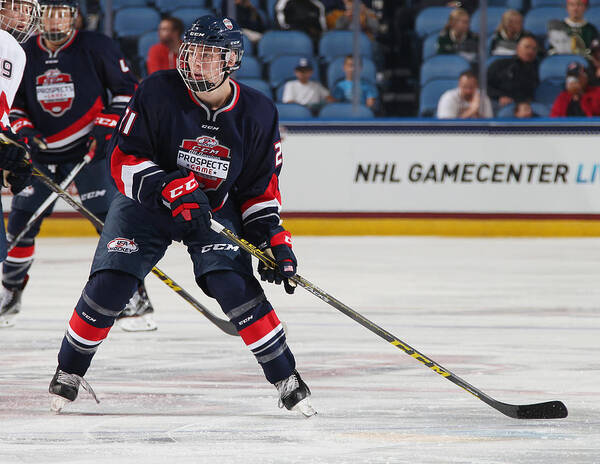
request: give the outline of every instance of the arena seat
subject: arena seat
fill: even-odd
[[[433,117],[436,113],[438,102],[442,94],[446,91],[457,87],[457,81],[453,79],[437,79],[429,82],[421,88],[419,99],[419,117]]]
[[[436,55],[438,50],[437,44],[438,42],[439,35],[437,32],[431,34],[427,36],[423,42],[422,47],[422,60],[424,61]]]
[[[552,106],[557,96],[559,95],[563,88],[562,84],[560,84],[555,81],[550,80],[546,80],[541,82],[536,89],[534,96],[534,101],[544,104],[550,107]]]
[[[114,19],[114,31],[117,37],[136,37],[150,31],[156,31],[160,21],[160,16],[158,12],[152,8],[142,7],[129,7],[116,11]]]
[[[148,0],[112,0],[112,11],[116,11],[123,8],[132,7],[148,7]],[[100,0],[100,7],[102,12],[106,13],[106,0]]]
[[[260,62],[255,57],[247,56],[243,58],[241,66],[235,73],[235,77],[238,79],[246,79],[251,78],[262,79],[262,66]]]
[[[560,7],[564,8],[565,2],[564,0],[530,0],[530,8],[532,9],[536,8],[549,7]]]
[[[596,28],[600,28],[600,8],[599,6],[595,6],[588,9],[585,13],[585,19],[589,22],[593,24]]]
[[[354,115],[352,103],[332,103],[323,107],[319,113],[319,118],[330,119],[348,120],[357,119],[371,119],[375,117],[371,109],[363,105],[359,105],[357,109],[358,111]]]
[[[418,15],[415,21],[415,32],[421,39],[431,34],[436,33],[442,30],[447,22],[449,14],[454,8],[444,7],[429,7],[422,10]]]
[[[270,62],[279,55],[294,55],[313,56],[313,45],[311,40],[306,33],[299,31],[289,31],[273,30],[266,32],[258,43],[257,55],[265,64]]]
[[[280,120],[303,120],[312,119],[313,117],[309,109],[302,105],[294,103],[290,103],[286,104],[282,103],[275,103],[278,110]]]
[[[192,8],[187,7],[175,9],[171,12],[171,16],[179,18],[184,24],[185,30],[189,29],[194,21],[198,18],[202,16],[208,15],[212,15],[214,13],[210,10],[205,8]]]
[[[574,61],[579,63],[587,67],[588,63],[584,57],[577,55],[554,55],[546,57],[542,60],[539,66],[539,78],[541,82],[550,79],[556,79],[564,82],[568,65]]]
[[[242,36],[243,38],[244,56],[254,56],[254,45],[247,36],[243,34]]]
[[[155,0],[154,2],[156,7],[160,12],[164,13],[168,13],[180,8],[208,8],[209,6],[207,0]]]
[[[548,117],[550,113],[549,108],[544,104],[537,102],[532,102],[531,105],[533,113],[538,115],[538,117]],[[515,104],[513,103],[503,107],[498,111],[497,118],[504,119],[510,118],[514,118],[514,114]]]
[[[299,59],[304,56],[287,55],[285,56],[279,56],[272,61],[269,66],[268,77],[269,84],[274,88],[278,87],[286,81],[291,79],[295,79],[295,68],[298,63]],[[311,55],[307,56],[313,67],[313,74],[310,80],[319,80],[319,70],[317,64]]]
[[[435,55],[424,62],[421,67],[420,78],[420,85],[423,86],[428,82],[435,79],[457,79],[461,73],[471,68],[469,62],[464,58],[458,55]]]
[[[322,35],[318,45],[319,55],[324,62],[328,63],[341,56],[345,56],[353,53],[353,31],[334,30],[326,32]],[[362,57],[372,58],[373,53],[372,49],[372,45],[367,35],[361,32],[359,40],[359,50]]]
[[[329,89],[332,89],[338,81],[345,78],[345,74],[343,68],[345,57],[340,57],[330,63],[327,69],[327,85]],[[374,84],[376,83],[376,71],[374,63],[370,59],[364,58],[362,61],[362,65],[360,77]]]
[[[547,32],[547,22],[554,19],[563,19],[566,15],[564,7],[542,7],[540,8],[530,9],[524,17],[524,29],[539,37],[544,37]]]
[[[502,6],[489,6],[487,9],[487,36],[492,35],[495,31],[499,24],[503,15],[507,8]],[[471,18],[470,27],[471,31],[479,34],[480,28],[480,11],[478,8],[473,14]]]
[[[271,99],[273,99],[272,91],[268,83],[262,79],[248,78],[244,78],[242,79],[234,79],[235,81],[253,88],[259,91]]]

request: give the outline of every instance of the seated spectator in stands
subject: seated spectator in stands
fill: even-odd
[[[600,86],[600,39],[594,39],[590,45],[590,54],[586,57],[590,63],[588,69],[589,85],[596,86]]]
[[[158,30],[159,42],[151,47],[148,52],[147,63],[147,71],[149,75],[159,70],[175,69],[180,43],[181,45],[181,36],[185,27],[180,19],[173,17],[167,17],[160,22]]]
[[[490,55],[515,55],[518,42],[523,35],[527,34],[523,29],[523,16],[518,11],[510,9],[504,12],[500,23],[492,39],[490,50]]]
[[[353,8],[354,0],[344,0],[344,9],[335,10],[328,14],[326,18],[328,29],[345,30],[349,30],[352,28],[353,16]],[[366,34],[372,41],[375,37],[379,28],[379,21],[374,11],[366,7],[366,6],[361,0],[360,7],[360,24],[362,32]]]
[[[568,16],[562,21],[553,20],[548,23],[548,41],[550,45],[549,54],[575,54],[584,55],[588,54],[592,40],[599,37],[598,31],[595,26],[585,20],[584,15],[588,5],[588,0],[566,0],[566,8]]]
[[[538,71],[537,56],[538,48],[536,39],[532,36],[523,36],[518,43],[515,56],[497,60],[490,65],[487,72],[488,88],[488,94],[491,99],[497,101],[501,107],[516,101],[533,101],[535,90],[539,82]]]
[[[250,41],[254,43],[259,42],[266,28],[265,21],[256,8],[250,0],[235,0],[235,15],[236,21]],[[221,6],[221,10],[222,16],[232,17],[233,15],[229,11],[229,0],[223,0]]]
[[[437,45],[437,53],[442,54],[458,54],[470,61],[475,61],[477,56],[478,44],[478,36],[469,30],[470,24],[470,17],[466,10],[460,8],[456,8],[450,13],[447,24],[440,33]]]
[[[478,79],[475,73],[469,70],[462,73],[459,78],[457,88],[446,91],[440,98],[438,104],[436,117],[440,119],[460,119],[483,118],[493,118],[493,112],[490,99],[486,96],[483,100],[483,106],[479,88],[478,87]]]
[[[275,6],[275,17],[280,28],[284,30],[299,30],[308,34],[316,44],[322,33],[327,30],[325,15],[325,8],[319,0],[278,0]]]
[[[316,114],[328,101],[332,101],[329,91],[319,82],[310,80],[313,74],[313,68],[311,62],[306,58],[300,58],[295,69],[296,80],[286,82],[284,86],[282,100],[283,103],[296,103],[305,106]]]
[[[568,65],[565,86],[566,90],[560,93],[554,103],[550,115],[552,117],[563,117],[567,116],[582,117],[600,116],[600,87],[597,87],[588,85],[588,76],[584,66],[577,62],[573,62]]]
[[[533,110],[530,102],[526,101],[520,101],[515,104],[514,111],[514,117],[521,119],[528,119],[534,117],[539,117],[539,115],[535,114]]]
[[[331,101],[342,102],[353,102],[354,75],[355,71],[354,59],[352,55],[347,55],[345,58],[343,67],[345,75],[345,80],[339,81],[335,86],[332,92],[332,97]],[[376,104],[378,96],[378,90],[373,84],[363,79],[360,79],[360,83],[359,100],[361,104],[373,109]]]

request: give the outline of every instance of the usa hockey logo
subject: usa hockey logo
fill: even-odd
[[[108,252],[118,252],[122,253],[129,254],[136,252],[139,250],[137,243],[132,239],[125,238],[121,237],[117,237],[109,242],[107,245]]]
[[[227,177],[230,166],[230,150],[229,148],[219,144],[218,140],[212,137],[205,136],[201,136],[195,139],[183,139],[178,153],[177,164],[194,172],[200,187],[205,191],[216,191]]]
[[[50,69],[43,74],[36,77],[36,92],[37,98],[44,111],[55,117],[60,117],[71,108],[75,95],[74,85],[71,75],[67,73],[63,73],[57,69]]]

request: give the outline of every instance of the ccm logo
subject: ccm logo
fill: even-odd
[[[169,191],[170,198],[175,199],[182,195],[189,193],[193,191],[198,187],[198,183],[196,179],[192,179],[176,187]]]

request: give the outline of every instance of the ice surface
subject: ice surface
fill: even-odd
[[[47,389],[64,329],[84,284],[95,245],[95,239],[39,239],[36,260],[16,327],[0,330],[0,463],[21,463],[494,463],[600,463],[600,239],[539,239],[345,238],[299,237],[294,241],[302,275],[483,391],[502,401],[522,404],[558,399],[565,402],[571,415],[565,420],[529,421],[509,419],[431,371],[301,288],[291,297],[275,286],[266,287],[268,296],[289,329],[289,341],[301,373],[313,391],[313,403],[320,415],[308,420],[277,408],[277,395],[240,339],[223,334],[154,276],[147,276],[148,291],[157,310],[158,332],[128,334],[115,328],[101,347],[86,377],[102,401],[99,405],[85,392],[59,416],[50,412]],[[185,248],[174,244],[158,266],[219,315],[219,307],[195,286]]]

